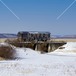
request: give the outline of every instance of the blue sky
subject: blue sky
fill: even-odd
[[[0,33],[17,33],[19,31],[48,31],[52,33],[54,35],[70,35],[74,34],[72,35],[76,34],[76,2],[58,19],[56,18],[61,15],[61,13],[75,0],[2,0],[2,3],[3,1],[6,5],[7,6],[3,5],[0,1]],[[8,7],[9,9],[6,8]]]

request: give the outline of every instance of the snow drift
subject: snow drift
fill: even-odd
[[[68,42],[68,43],[60,47],[56,50],[53,52],[64,52],[67,53],[65,52],[72,53],[76,53],[76,42]]]
[[[40,52],[38,51],[33,50],[29,48],[15,48],[16,51],[15,56],[17,58],[30,58],[35,57],[40,55]]]

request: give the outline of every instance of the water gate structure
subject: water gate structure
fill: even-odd
[[[51,41],[47,42],[43,42],[39,41],[41,42],[22,42],[12,43],[10,44],[14,45],[18,47],[21,47],[30,48],[37,51],[41,51],[41,53],[50,52],[54,51],[55,50],[59,47],[65,44],[66,44],[66,42],[62,42],[58,41],[60,42],[56,41],[58,42],[54,41],[53,42]]]
[[[17,34],[19,42],[13,43],[15,42],[10,43],[18,47],[23,47],[30,48],[34,50],[39,51],[37,50],[41,51],[41,53],[54,51],[55,50],[59,47],[65,44],[66,44],[66,42],[60,41],[53,41],[51,38],[51,33],[49,32],[42,32],[38,31],[40,32],[36,31],[29,31],[31,32],[27,31],[20,31],[22,32],[18,32],[18,34]]]

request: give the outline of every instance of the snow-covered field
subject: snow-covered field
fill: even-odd
[[[6,60],[8,61],[4,60],[0,61],[0,76],[76,76],[76,42],[68,42],[68,43],[64,45],[58,49],[53,52],[45,54],[41,54],[37,51],[32,50],[27,48],[14,48],[16,49],[16,53],[15,55],[17,59],[15,60]]]

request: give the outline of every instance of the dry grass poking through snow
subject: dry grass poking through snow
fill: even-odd
[[[1,45],[0,48],[0,55],[1,59],[0,60],[5,59],[3,58],[8,59],[14,58],[15,51],[11,46]]]

